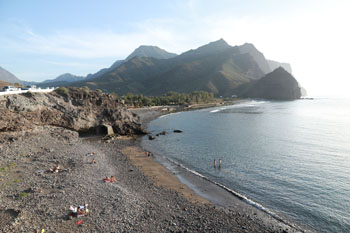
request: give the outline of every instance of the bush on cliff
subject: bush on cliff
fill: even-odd
[[[57,94],[61,95],[62,96],[67,96],[69,92],[69,89],[65,87],[59,87],[59,88],[55,90]]]

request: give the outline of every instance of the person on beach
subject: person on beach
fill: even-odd
[[[58,173],[60,169],[59,165],[57,164],[55,168],[54,169],[50,168],[49,171],[51,173]]]
[[[219,169],[221,169],[221,163],[222,163],[221,159],[219,159]]]
[[[113,176],[112,176],[109,178],[107,177],[102,180],[105,182],[113,183],[117,182],[116,178]]]
[[[117,181],[115,177],[113,176],[111,176],[110,181],[114,183]]]
[[[96,160],[94,158],[91,162],[91,164],[96,164]]]
[[[214,158],[214,168],[216,168],[216,160]]]
[[[145,153],[147,157],[149,157],[153,154],[150,152],[146,151]]]
[[[55,172],[57,173],[60,169],[60,167],[58,163],[55,168]]]

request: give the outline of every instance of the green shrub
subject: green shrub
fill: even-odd
[[[20,191],[19,196],[21,199],[28,197],[30,194],[26,192],[21,192]]]
[[[69,89],[65,87],[59,87],[59,88],[55,90],[57,94],[58,93],[59,95],[66,96],[67,96],[69,92]]]
[[[90,91],[89,87],[87,86],[83,86],[82,89],[85,93],[89,93]]]

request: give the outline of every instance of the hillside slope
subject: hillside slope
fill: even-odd
[[[279,100],[290,100],[299,99],[301,96],[301,91],[298,83],[294,77],[289,73],[281,67],[279,67],[272,72],[268,74],[262,78],[245,85],[240,86],[238,92],[240,96],[244,97],[255,98],[259,98]]]
[[[23,82],[14,75],[8,71],[1,67],[0,68],[0,80],[3,81],[4,81],[8,83],[20,83]]]
[[[232,90],[239,85],[261,77],[265,74],[260,68],[253,57],[248,53],[242,53],[237,46],[233,47],[229,45],[222,39],[189,51],[175,57],[166,59],[158,59],[147,57],[134,57],[121,65],[115,69],[108,72],[97,78],[82,82],[75,83],[74,86],[79,86],[86,85],[93,89],[100,88],[106,91],[114,92],[123,95],[129,92],[151,95],[159,95],[164,94],[169,91],[186,92],[186,93],[198,90],[210,91],[218,95],[233,95]]]

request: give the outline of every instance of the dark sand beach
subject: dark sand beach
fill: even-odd
[[[191,175],[180,168],[169,170],[154,158],[146,156],[140,145],[140,138],[120,137],[106,143],[96,138],[80,138],[78,133],[60,128],[44,126],[33,131],[0,135],[0,232],[35,232],[43,229],[47,232],[297,232],[300,231],[275,219],[263,212],[249,205],[215,185]],[[69,206],[88,204],[89,214],[83,217],[68,219]],[[155,110],[150,112],[145,110],[140,117],[145,124],[161,114]],[[117,183],[103,183],[102,178],[116,176]],[[53,167],[60,164],[60,171],[56,173],[46,172]],[[180,181],[187,183],[203,196],[199,195]],[[91,164],[92,159],[96,159],[96,164]],[[97,155],[90,155],[93,151]]]

